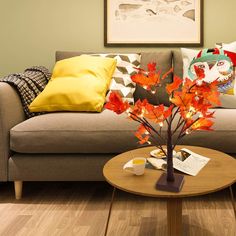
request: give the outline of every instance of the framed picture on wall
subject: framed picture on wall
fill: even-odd
[[[177,46],[203,46],[203,0],[104,0],[104,46],[116,46]]]

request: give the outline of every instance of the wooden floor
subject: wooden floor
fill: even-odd
[[[0,183],[0,235],[13,236],[17,235],[26,236],[38,236],[36,235],[51,236],[58,235],[65,236],[75,235],[82,236],[99,236],[104,234],[105,227],[109,206],[112,189],[106,182],[26,182],[23,188],[23,199],[18,201],[14,199],[13,183]],[[111,216],[108,232],[109,236],[153,236],[151,235],[164,236],[167,234],[166,209],[166,203],[164,199],[159,199],[136,196],[117,190]],[[189,236],[235,236],[236,234],[234,213],[230,199],[229,190],[227,189],[220,192],[199,197],[188,198],[183,201],[183,223],[184,235]]]

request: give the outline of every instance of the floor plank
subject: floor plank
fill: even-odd
[[[112,191],[112,187],[104,182],[24,182],[23,199],[18,201],[14,199],[14,190],[13,183],[0,183],[0,236],[49,236],[53,235],[68,236],[72,235],[85,236],[99,236],[104,234],[105,227]],[[166,203],[165,199],[143,197],[134,195],[117,190],[115,197],[108,231],[108,235],[117,236],[145,236],[151,235],[164,236],[167,234],[166,209]],[[236,236],[235,219],[231,200],[229,190],[225,190],[215,193],[197,197],[187,198],[183,200],[183,235],[190,236]]]

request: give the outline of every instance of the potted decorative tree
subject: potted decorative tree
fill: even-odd
[[[211,83],[204,82],[204,70],[195,67],[196,76],[196,80],[185,79],[183,84],[183,80],[176,76],[174,76],[173,82],[166,86],[166,91],[169,95],[171,105],[166,109],[163,104],[157,105],[152,105],[145,99],[136,101],[134,106],[129,105],[128,102],[123,101],[121,97],[117,92],[110,93],[109,102],[105,104],[105,108],[109,109],[118,114],[126,113],[130,119],[139,123],[139,128],[135,134],[141,145],[146,143],[158,147],[167,156],[167,172],[162,174],[157,184],[158,189],[169,191],[180,191],[183,181],[183,175],[174,174],[173,163],[173,151],[175,147],[184,136],[196,130],[204,130],[208,131],[212,130],[214,112],[208,110],[216,105],[220,105],[219,97],[219,93],[217,89],[217,82],[216,80]],[[163,86],[165,78],[172,72],[172,69],[162,76],[161,75],[160,71],[157,70],[155,63],[148,63],[148,70],[138,69],[137,73],[131,76],[131,79],[145,89],[153,93],[161,86]],[[163,126],[166,126],[166,132],[163,132]],[[163,142],[166,146],[166,150],[163,146]]]

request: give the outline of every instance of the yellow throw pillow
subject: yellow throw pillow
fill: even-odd
[[[106,94],[113,74],[116,67],[116,60],[111,58],[104,58],[85,55],[84,55],[62,60],[57,62],[53,70],[52,78],[50,80],[43,91],[38,95],[30,105],[28,109],[32,112],[55,111],[92,111],[101,112],[105,99]]]

